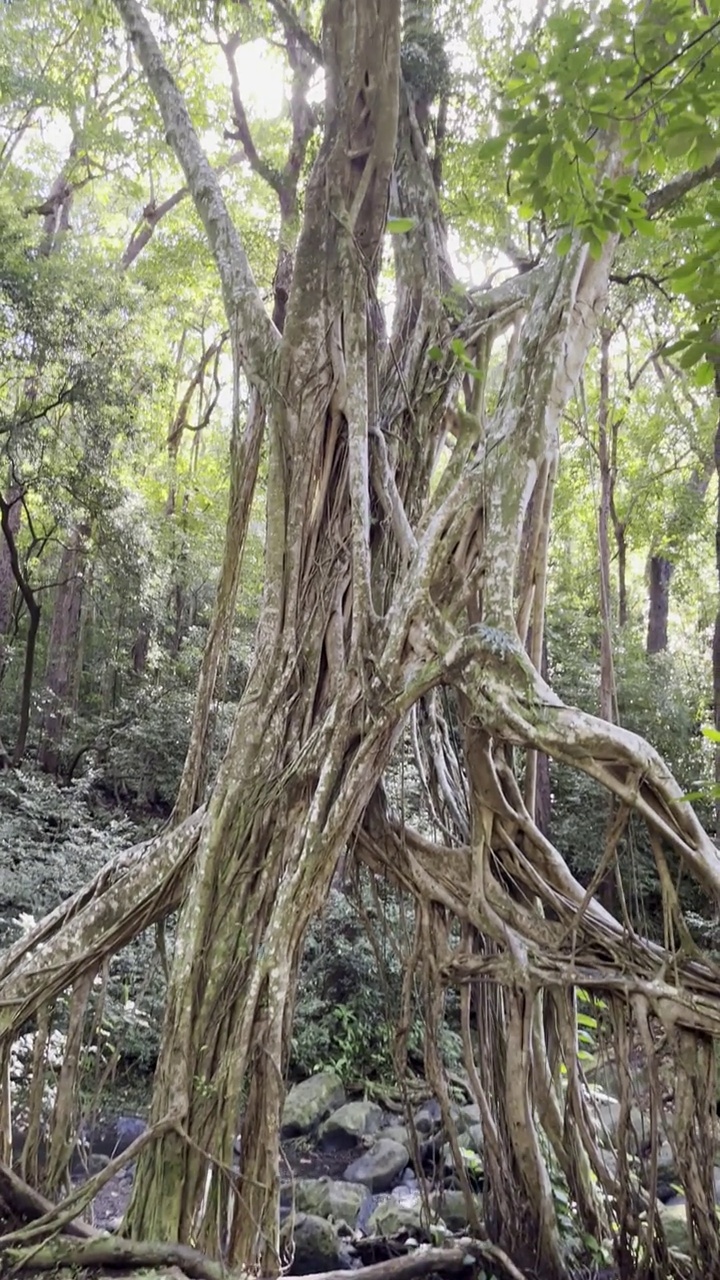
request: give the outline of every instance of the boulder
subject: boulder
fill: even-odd
[[[483,1166],[481,1154],[474,1149],[472,1136],[468,1133],[458,1134],[458,1143],[462,1153],[464,1167],[470,1178],[478,1180],[482,1178]],[[451,1145],[449,1142],[444,1145],[442,1154],[443,1158],[443,1169],[446,1175],[456,1173],[454,1158]]]
[[[660,1201],[665,1202],[675,1199],[682,1190],[680,1177],[671,1146],[668,1142],[663,1142],[658,1152],[657,1167],[657,1196]],[[650,1170],[645,1169],[645,1178]]]
[[[321,1126],[318,1135],[318,1145],[324,1151],[333,1152],[352,1149],[362,1137],[376,1133],[380,1128],[383,1117],[382,1109],[375,1103],[371,1102],[356,1101],[345,1104],[333,1112]]]
[[[402,1197],[390,1196],[377,1205],[370,1217],[367,1226],[368,1234],[391,1238],[402,1232],[409,1232],[415,1235],[425,1235],[427,1228],[427,1223],[423,1221],[423,1205],[419,1193],[413,1192]]]
[[[291,1087],[286,1097],[283,1111],[281,1137],[287,1139],[310,1133],[333,1111],[342,1106],[345,1101],[345,1092],[341,1079],[333,1072],[321,1072]]]
[[[412,1146],[411,1136],[407,1127],[403,1125],[392,1125],[382,1129],[382,1137],[399,1143],[406,1147],[409,1152]]]
[[[440,1125],[442,1117],[441,1109],[438,1102],[434,1099],[431,1099],[417,1110],[414,1116],[414,1125],[418,1133],[427,1135],[431,1133]]]
[[[620,1139],[619,1129],[621,1110],[621,1104],[617,1099],[606,1094],[593,1091],[590,1100],[590,1111],[601,1146],[616,1148]],[[651,1139],[650,1134],[650,1120],[639,1107],[634,1106],[630,1108],[627,1141],[629,1152],[641,1155],[649,1149]]]
[[[480,1124],[481,1120],[480,1106],[476,1103],[470,1104],[459,1104],[456,1109],[457,1110],[459,1127],[469,1129],[476,1125]]]
[[[281,1237],[283,1251],[290,1256],[289,1274],[306,1275],[318,1272],[351,1268],[347,1252],[334,1227],[323,1217],[302,1213],[288,1218],[282,1228]]]
[[[472,1225],[469,1220],[469,1216],[464,1193],[460,1190],[448,1190],[440,1191],[436,1190],[430,1193],[430,1204],[433,1216],[440,1218],[453,1233],[466,1232]],[[482,1198],[476,1195],[473,1200],[477,1210],[478,1218],[482,1220]]]
[[[600,1146],[607,1148],[615,1146],[617,1134],[618,1121],[620,1114],[620,1103],[614,1098],[602,1093],[593,1091],[589,1099],[590,1114]]]
[[[468,1149],[477,1154],[482,1154],[483,1148],[483,1130],[482,1126],[479,1122],[469,1126],[463,1134],[458,1136],[462,1138],[460,1142],[461,1147]]]
[[[364,1184],[372,1192],[384,1191],[391,1187],[407,1166],[409,1159],[408,1150],[399,1143],[385,1138],[378,1138],[369,1151],[349,1165],[344,1176],[347,1181]]]
[[[297,1179],[294,1184],[295,1208],[299,1211],[335,1221],[342,1221],[351,1227],[355,1227],[360,1209],[367,1195],[366,1187],[356,1183],[334,1180],[328,1177],[322,1177],[318,1179]]]

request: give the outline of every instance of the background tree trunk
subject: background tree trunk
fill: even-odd
[[[69,718],[76,710],[82,664],[83,642],[83,605],[88,567],[87,539],[89,535],[89,526],[81,524],[73,533],[61,557],[48,644],[48,653],[45,676],[45,704],[40,730],[41,736],[37,760],[46,772],[57,773],[60,764],[63,733]]]
[[[668,644],[668,627],[670,596],[670,584],[674,571],[673,562],[661,555],[651,555],[648,564],[648,621],[646,645],[646,654],[651,655],[664,651]]]
[[[6,512],[8,536],[3,530],[0,539],[0,679],[1,681],[4,665],[4,641],[9,629],[13,613],[13,601],[16,589],[16,583],[12,568],[10,546],[15,544],[21,521],[21,493],[20,488],[11,484],[3,501]]]

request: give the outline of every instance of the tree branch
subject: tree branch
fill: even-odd
[[[129,268],[153,236],[155,228],[161,219],[189,195],[189,188],[185,185],[174,193],[159,205],[151,201],[143,211],[143,220],[139,227],[133,232],[121,259],[121,265],[124,270]]]
[[[202,149],[184,100],[171,75],[145,16],[137,0],[113,0],[123,20],[159,107],[167,135],[185,175],[190,193],[205,228],[221,281],[225,308],[231,330],[237,335],[247,376],[267,393],[273,390],[273,357],[279,343],[279,334],[266,312],[244,248],[226,205],[218,179]]]
[[[183,186],[157,206],[152,198],[143,211],[142,221],[133,233],[121,259],[122,268],[126,270],[136,259],[152,237],[159,222],[180,203],[190,195],[189,187]],[[230,155],[226,161],[216,169],[218,177],[245,158],[243,151],[236,151]]]
[[[241,141],[245,155],[252,169],[262,177],[280,198],[282,189],[281,175],[275,167],[260,156],[254,144],[241,96],[235,54],[240,42],[239,36],[235,35],[226,42],[221,42],[221,48],[227,64],[231,83],[231,93],[236,131],[226,131],[226,137]]]
[[[323,66],[323,55],[321,46],[308,32],[290,6],[283,0],[270,0],[270,5],[284,28],[287,36],[294,35],[298,42],[314,60],[319,66]]]
[[[649,194],[646,201],[646,210],[649,217],[653,217],[682,200],[690,191],[720,175],[720,151],[711,163],[696,170],[687,171],[655,191]]]

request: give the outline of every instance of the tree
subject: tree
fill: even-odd
[[[662,1024],[675,1057],[678,1085],[673,1138],[688,1199],[699,1275],[720,1264],[711,1171],[709,1052],[720,1022],[716,972],[682,933],[667,857],[671,852],[712,896],[720,894],[720,857],[661,759],[642,738],[560,702],[541,674],[548,537],[561,419],[600,321],[617,243],[710,176],[707,162],[647,194],[637,179],[655,117],[652,95],[666,88],[665,66],[688,71],[697,19],[678,6],[671,63],[664,37],[665,10],[609,11],[616,64],[587,56],[597,35],[591,16],[572,8],[549,17],[537,55],[534,30],[506,85],[505,123],[522,138],[492,137],[487,162],[513,146],[511,165],[521,176],[534,265],[480,291],[462,291],[453,278],[438,195],[448,60],[428,3],[401,0],[325,0],[321,40],[283,3],[272,4],[288,38],[324,67],[326,89],[323,137],[306,186],[302,226],[291,266],[284,260],[282,327],[268,315],[216,174],[202,151],[186,105],[138,0],[115,0],[158,106],[218,268],[236,376],[241,366],[268,430],[266,579],[254,660],[225,758],[205,807],[195,808],[196,765],[172,830],[119,862],[7,952],[0,967],[0,1030],[7,1040],[28,1016],[136,931],[182,903],[152,1110],[153,1137],[140,1156],[127,1228],[137,1238],[190,1241],[243,1266],[278,1271],[278,1142],[295,984],[306,927],[326,896],[338,859],[351,838],[372,867],[382,868],[417,895],[429,1008],[443,982],[462,986],[465,1063],[481,1110],[488,1160],[486,1218],[493,1240],[552,1280],[567,1274],[549,1177],[553,1161],[562,1170],[586,1231],[609,1233],[599,1185],[617,1198],[619,1259],[628,1275],[637,1236],[627,1164],[616,1179],[600,1158],[577,1065],[575,987],[605,994],[622,1043],[631,1020],[652,1061],[652,1026]],[[533,780],[521,787],[519,760],[538,752],[582,770],[605,787],[616,804],[597,874],[606,872],[631,813],[647,824],[667,898],[668,936],[681,938],[676,950],[651,944],[582,889],[536,821]],[[466,815],[441,846],[398,822],[386,803],[382,779],[410,712],[443,688],[454,699],[461,759],[450,762],[450,735],[428,735],[428,778],[456,770],[466,791]],[[226,618],[249,508],[231,500],[227,562],[216,614]],[[192,738],[202,744],[221,645],[217,626]],[[393,238],[393,312],[388,328],[380,302],[382,249],[387,232]],[[638,1255],[664,1275],[664,1245],[651,1216]],[[242,1161],[237,1187],[225,1178],[242,1104]],[[614,126],[615,76],[640,110]],[[246,451],[235,446],[233,484],[239,493]],[[495,343],[496,394],[484,393]],[[658,73],[638,76],[632,49]],[[442,1094],[442,1081],[430,1041],[427,1058]],[[451,939],[450,916],[461,922],[461,945]],[[514,325],[503,359],[497,341]]]

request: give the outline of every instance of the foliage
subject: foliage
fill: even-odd
[[[90,803],[91,790],[83,779],[65,788],[59,788],[49,779],[30,769],[0,774],[0,925],[5,940],[11,941],[18,932],[17,917],[21,914],[31,918],[39,918],[76,890],[115,853],[129,846],[137,837],[137,829],[128,818],[117,812],[104,812]]]

